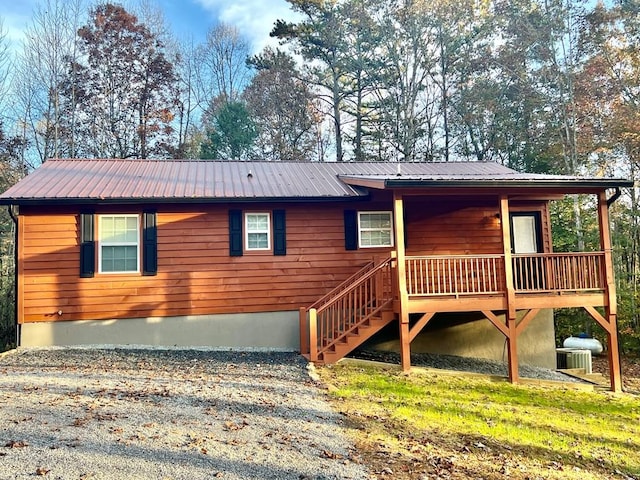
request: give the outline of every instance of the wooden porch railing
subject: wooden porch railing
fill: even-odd
[[[504,255],[452,255],[450,256],[406,256],[407,286],[409,297],[425,296],[497,295],[505,293],[504,278]],[[563,253],[517,254],[513,255],[514,286],[516,293],[548,293],[602,291],[605,287],[603,264],[604,252],[591,252],[589,253]]]
[[[458,255],[454,256],[406,256],[407,284],[408,296],[470,295],[477,294],[498,294],[504,292],[503,283],[504,259],[502,255]]]
[[[513,255],[514,273],[514,284],[516,292],[526,293],[547,292],[583,292],[604,290],[605,286],[604,271],[604,252],[593,252],[591,253],[560,253]]]
[[[317,360],[321,354],[328,351],[337,343],[342,341],[359,327],[378,314],[393,301],[392,258],[388,258],[374,266],[366,266],[349,279],[350,285],[343,283],[323,297],[324,301],[315,303],[309,307],[300,309],[301,353],[308,354],[312,361]]]
[[[314,361],[324,357],[324,353],[333,350],[339,342],[344,342],[371,319],[380,316],[380,312],[393,303],[395,296],[396,276],[395,259],[391,257],[376,265],[370,263],[311,306],[300,308],[300,351]],[[434,256],[407,256],[406,261],[407,291],[410,300],[422,297],[458,297],[465,296],[506,295],[504,255],[438,255]],[[579,253],[516,254],[512,256],[515,294],[543,294],[604,292],[606,288],[604,269],[604,252]]]

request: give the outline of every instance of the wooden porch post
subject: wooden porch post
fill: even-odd
[[[309,331],[307,317],[307,309],[304,307],[299,307],[299,323],[300,351],[301,355],[309,355]]]
[[[598,214],[601,248],[604,253],[604,270],[606,285],[606,289],[605,293],[606,297],[605,316],[604,320],[607,324],[601,324],[608,334],[608,355],[610,374],[611,390],[617,392],[622,390],[618,340],[617,335],[617,308],[616,291],[613,266],[609,218],[609,209],[607,201],[606,192],[603,191],[598,194]]]
[[[515,295],[512,252],[511,239],[511,230],[509,210],[509,203],[507,195],[500,195],[500,213],[504,259],[504,268],[507,305],[506,318],[506,337],[508,353],[508,374],[510,382],[515,383],[519,382],[517,343],[517,339],[518,333],[516,320]]]
[[[394,228],[396,249],[398,293],[400,303],[399,322],[399,336],[400,342],[401,364],[403,371],[407,371],[411,368],[410,351],[409,314],[408,307],[408,297],[406,281],[405,239],[404,224],[404,211],[402,195],[394,191]]]
[[[309,360],[313,362],[318,361],[318,344],[317,315],[317,311],[314,307],[309,310],[309,317],[308,321],[309,331]]]

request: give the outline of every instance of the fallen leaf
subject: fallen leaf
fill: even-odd
[[[249,425],[245,422],[244,422],[240,424],[230,421],[225,421],[224,424],[224,429],[228,431],[234,431],[239,430],[243,428],[247,425]]]
[[[11,440],[5,444],[5,447],[12,448],[21,448],[29,446],[29,444],[23,441],[19,441]]]
[[[38,467],[36,470],[36,475],[41,476],[47,475],[51,470],[43,467]]]
[[[321,457],[331,459],[342,459],[343,457],[342,455],[332,452],[331,452],[327,450],[323,450],[321,453]]]

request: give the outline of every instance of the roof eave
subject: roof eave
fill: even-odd
[[[380,189],[407,188],[405,189],[420,188],[445,189],[450,188],[492,189],[501,188],[507,189],[522,188],[540,190],[544,189],[572,193],[595,192],[611,188],[625,188],[633,186],[633,182],[627,180],[615,179],[554,180],[533,180],[519,179],[507,180],[493,179],[447,180],[393,178],[384,177],[379,179],[340,176],[341,180],[349,185],[369,188]]]
[[[118,198],[0,198],[0,206],[18,205],[23,206],[57,206],[80,205],[102,205],[161,204],[165,205],[212,204],[241,203],[291,203],[302,202],[317,203],[341,201],[356,201],[366,199],[370,195],[364,192],[357,195],[342,196],[302,197],[249,197],[217,198],[207,197],[173,198],[160,197]]]

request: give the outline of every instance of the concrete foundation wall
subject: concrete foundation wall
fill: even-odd
[[[21,346],[57,346],[106,344],[113,345],[192,346],[217,347],[221,348],[294,351],[299,349],[298,311],[251,314],[228,314],[155,318],[140,318],[112,320],[43,322],[22,324],[20,330]]]
[[[176,347],[213,347],[222,349],[295,351],[299,349],[298,311],[249,314],[230,314],[89,321],[67,321],[30,323],[21,325],[21,346],[112,345],[143,345]],[[440,319],[421,332],[411,344],[411,352],[445,354],[505,361],[507,355],[504,337],[488,320],[475,318],[468,321],[441,315]],[[556,368],[554,329],[552,310],[542,310],[518,338],[519,363],[551,368]],[[395,351],[399,351],[398,327],[396,322],[368,342],[367,348]]]
[[[469,321],[461,321],[458,316],[451,326],[445,326],[449,317],[442,315],[439,320],[437,328],[425,329],[417,336],[411,344],[411,352],[416,353],[424,353],[445,354],[502,361],[507,362],[507,351],[505,338],[489,320],[481,318],[474,318]],[[556,368],[555,338],[554,333],[553,310],[541,310],[518,338],[518,354],[519,363],[548,368]],[[392,351],[399,351],[399,344],[396,332],[387,330],[386,335],[375,337],[370,342],[367,348]],[[499,317],[504,321],[504,315]],[[397,330],[395,323],[392,327]]]

